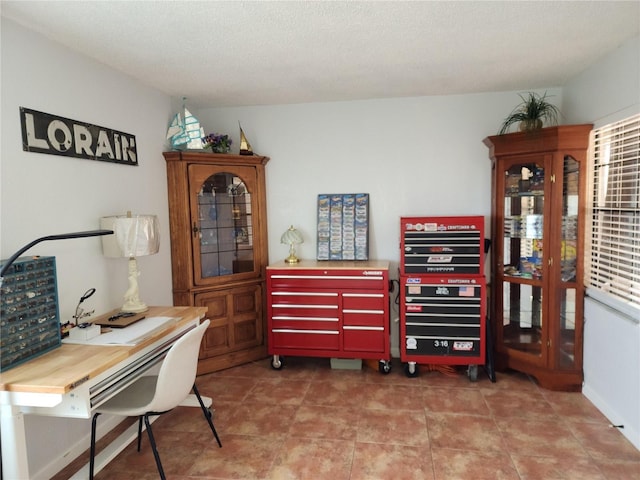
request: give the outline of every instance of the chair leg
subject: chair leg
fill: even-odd
[[[220,448],[222,447],[221,442],[213,424],[212,420],[212,416],[211,412],[204,404],[195,383],[192,388],[194,393],[196,396],[206,419]]]
[[[149,413],[144,415],[144,420],[149,439],[151,444],[158,471],[160,476],[161,480],[166,480],[159,454],[157,450],[156,443],[152,431],[151,427],[151,423],[149,420]]]
[[[140,452],[141,448],[141,436],[143,420],[143,416],[140,416],[138,420],[138,426],[137,445],[137,451]]]
[[[101,413],[95,413],[92,419],[91,437],[90,450],[90,457],[89,476],[89,480],[93,480],[94,476],[95,456],[95,446],[96,434],[97,418]]]

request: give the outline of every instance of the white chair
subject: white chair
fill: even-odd
[[[95,442],[97,418],[100,414],[108,414],[139,417],[138,430],[138,451],[140,451],[142,423],[144,421],[161,479],[165,480],[165,476],[153,434],[149,417],[160,415],[169,411],[182,403],[192,390],[196,396],[216,440],[221,448],[221,443],[213,424],[211,412],[205,405],[195,385],[198,355],[201,341],[210,321],[206,320],[198,326],[181,337],[169,350],[161,366],[157,376],[143,376],[119,393],[97,408],[92,420],[90,456],[90,480],[94,478]]]

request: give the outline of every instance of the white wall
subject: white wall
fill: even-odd
[[[583,394],[602,411],[614,425],[625,425],[621,432],[640,450],[640,310],[627,309],[627,314],[621,313],[610,299],[599,296],[598,300],[591,298],[585,299],[584,358],[584,379]],[[624,44],[570,82],[565,89],[565,110],[575,122],[591,121],[598,127],[620,120],[640,112],[640,36]],[[599,302],[608,302],[609,306]]]
[[[596,128],[628,117],[640,111],[640,36],[629,40],[586,70],[581,74],[570,80],[564,88],[563,103],[562,107],[567,123],[593,123]]]
[[[272,157],[267,167],[270,259],[275,262],[285,257],[287,248],[279,243],[280,236],[292,223],[302,231],[306,242],[298,249],[302,258],[316,258],[316,199],[320,193],[369,193],[371,205],[370,224],[370,258],[394,261],[396,278],[400,239],[399,216],[456,215],[490,215],[490,163],[487,149],[482,143],[483,138],[497,133],[502,120],[519,100],[515,92],[489,94],[391,99],[331,103],[212,109],[199,110],[197,114],[208,132],[230,133],[237,149],[239,120],[255,152]],[[558,89],[548,89],[556,101],[562,101]]]
[[[160,216],[162,244],[159,255],[139,258],[141,298],[151,305],[172,305],[170,256],[165,163],[162,154],[166,129],[172,112],[170,98],[98,63],[76,54],[22,28],[3,17],[1,27],[1,154],[0,158],[1,186],[0,257],[6,258],[19,248],[36,238],[46,235],[99,228],[99,216],[125,213],[128,209],[136,213],[155,213]],[[136,136],[139,167],[27,152],[22,151],[19,110],[20,106],[129,133]],[[100,238],[90,238],[40,243],[27,254],[56,255],[61,320],[71,319],[80,296],[89,288],[96,287],[97,293],[83,305],[100,313],[119,307],[127,285],[127,261],[102,257]],[[76,446],[76,454],[88,447],[89,421],[56,419],[26,416],[30,469],[41,478],[47,478],[56,471],[53,466],[65,461],[62,456]]]

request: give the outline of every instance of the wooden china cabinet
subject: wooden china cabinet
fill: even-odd
[[[167,169],[172,266],[173,301],[175,305],[207,307],[211,323],[203,339],[199,359],[198,374],[208,373],[267,357],[266,330],[265,274],[268,261],[266,212],[265,167],[269,158],[255,155],[249,156],[174,151],[164,153]]]
[[[498,370],[510,368],[532,375],[542,387],[554,390],[580,391],[582,386],[583,322],[583,300],[584,296],[583,273],[587,152],[592,125],[572,125],[546,128],[532,132],[523,132],[487,137],[483,142],[489,148],[492,161],[492,243],[490,318],[494,335],[495,363]]]

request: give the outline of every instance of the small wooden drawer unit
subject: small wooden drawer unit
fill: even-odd
[[[389,289],[388,262],[378,261],[313,261],[303,260],[296,264],[289,265],[283,262],[268,266],[267,273],[268,352],[272,355],[375,359],[388,361],[390,357],[389,326]]]

